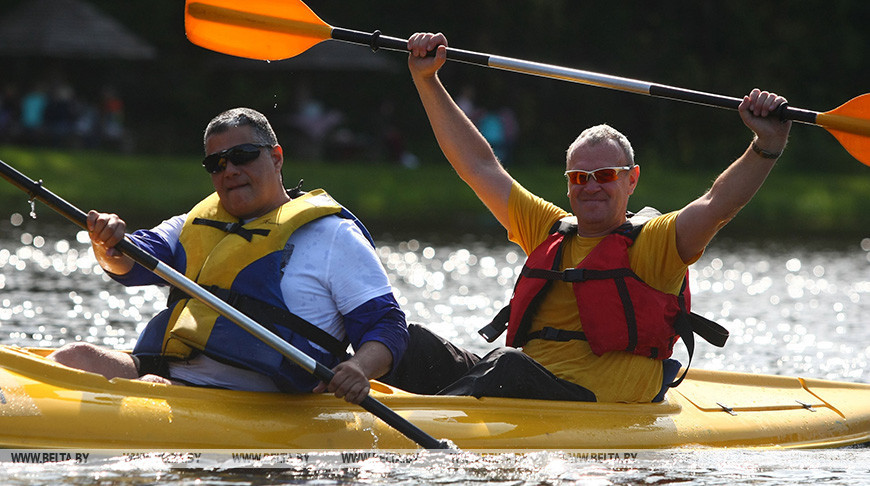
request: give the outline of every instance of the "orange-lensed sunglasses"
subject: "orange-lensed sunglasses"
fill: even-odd
[[[592,171],[576,170],[569,170],[565,172],[566,179],[573,184],[584,185],[589,181],[590,177],[599,183],[608,183],[616,180],[621,172],[630,170],[635,166],[624,166],[620,167],[606,167],[597,169]]]

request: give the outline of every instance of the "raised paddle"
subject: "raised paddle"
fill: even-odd
[[[132,241],[125,239],[114,247],[169,283],[204,303],[209,307],[235,323],[322,381],[328,383],[335,375],[331,370],[275,335],[258,323],[206,290],[177,271],[135,245]],[[45,188],[41,182],[35,182],[0,159],[0,175],[30,196],[31,201],[38,200],[87,231],[87,215],[77,208]],[[369,395],[359,405],[407,437],[426,449],[448,449],[449,445],[432,437]]]
[[[333,27],[323,21],[300,0],[186,0],[185,23],[187,35],[191,42],[211,50],[241,57],[263,60],[279,60],[294,57],[322,41],[330,39],[369,46],[374,50],[381,49],[407,51],[407,40],[381,35],[379,31],[369,33]],[[741,99],[587,71],[463,50],[447,48],[448,59],[510,71],[569,81],[623,91],[729,109],[737,109]],[[781,118],[823,127],[835,137],[851,155],[866,165],[870,165],[870,93],[857,97],[830,111],[822,113],[785,106],[779,110]]]

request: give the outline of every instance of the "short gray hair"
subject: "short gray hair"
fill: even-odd
[[[601,124],[586,129],[580,134],[568,148],[566,154],[568,158],[580,144],[588,143],[592,145],[612,140],[622,149],[630,166],[635,166],[634,151],[628,138],[620,132],[607,124]]]
[[[267,118],[261,113],[255,110],[248,108],[241,107],[228,110],[218,115],[210,121],[205,130],[203,141],[204,146],[210,136],[228,131],[231,128],[246,126],[252,127],[256,143],[268,144],[273,146],[278,145],[277,137]]]

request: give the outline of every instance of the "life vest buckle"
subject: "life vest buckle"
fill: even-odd
[[[560,334],[559,330],[552,327],[545,327],[541,329],[540,333],[537,337],[541,339],[555,341],[560,341]]]
[[[586,280],[584,268],[568,268],[563,271],[562,280],[566,282],[581,282]]]

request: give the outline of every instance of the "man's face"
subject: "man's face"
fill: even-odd
[[[282,183],[280,172],[283,164],[283,155],[280,145],[273,148],[262,148],[257,158],[240,166],[228,161],[225,170],[211,175],[213,184],[223,206],[230,214],[241,219],[248,219],[261,216],[276,208],[288,199]],[[206,153],[210,155],[246,143],[256,143],[252,128],[248,126],[230,128],[228,131],[210,136],[206,142]]]
[[[635,166],[631,170],[620,172],[616,180],[609,182],[600,182],[590,177],[586,184],[578,184],[568,183],[568,195],[572,211],[578,220],[578,231],[581,236],[599,236],[607,234],[624,223],[629,197],[635,189],[639,176],[639,167]],[[630,164],[624,153],[616,142],[607,140],[593,144],[584,143],[576,147],[567,160],[567,170],[577,170],[592,171],[599,168],[628,166]]]

